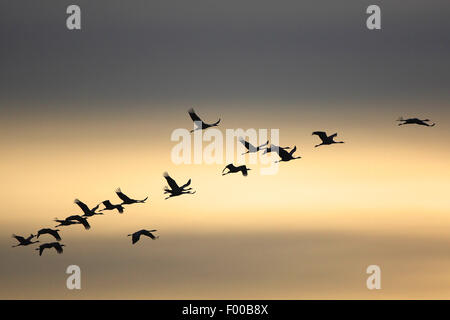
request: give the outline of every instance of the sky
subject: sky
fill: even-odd
[[[382,14],[382,30],[370,31],[365,27],[366,9],[373,1],[184,1],[77,1],[82,13],[82,31],[67,31],[65,21],[68,1],[5,1],[0,4],[0,62],[0,133],[2,185],[1,241],[0,298],[5,299],[444,299],[450,298],[449,249],[450,206],[449,91],[450,78],[448,1],[378,1]],[[257,163],[247,177],[220,174],[225,164],[173,164],[171,133],[178,128],[193,129],[187,110],[192,106],[207,123],[222,119],[218,129],[279,129],[281,145],[296,146],[301,159],[281,164],[276,175],[260,175]],[[150,197],[147,203],[127,207],[123,215],[112,213],[90,219],[92,230],[86,231],[77,226],[59,228],[65,245],[62,256],[50,251],[39,257],[32,246],[15,248],[11,234],[28,235],[43,227],[54,227],[54,217],[63,218],[80,211],[72,202],[76,197],[92,206],[103,200],[119,201],[113,192],[118,187],[134,198]],[[181,184],[191,178],[195,194],[164,200],[165,170]],[[72,263],[81,266],[82,290],[67,290],[65,269]],[[379,264],[382,273],[381,290],[366,289],[366,267]],[[313,148],[320,141],[310,133],[319,130],[335,133],[344,144]],[[429,118],[437,123],[435,127],[397,126],[396,118],[402,117]],[[143,239],[133,246],[126,234],[142,229],[158,229],[159,240]]]

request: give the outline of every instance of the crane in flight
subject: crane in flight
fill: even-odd
[[[60,242],[53,242],[51,243],[46,243],[39,246],[39,248],[34,249],[38,251],[39,251],[39,256],[42,256],[43,251],[46,249],[54,248],[58,254],[59,254],[63,253],[63,249],[62,247],[66,245],[62,244],[58,243]]]
[[[196,127],[195,129],[190,131],[191,133],[197,130],[201,130],[206,129],[212,127],[218,126],[219,122],[220,124],[221,119],[219,117],[219,120],[214,123],[210,124],[204,122],[195,112],[193,108],[190,108],[188,111],[189,114]]]
[[[88,217],[95,215],[102,214],[95,211],[99,208],[99,205],[96,206],[91,209],[84,203],[78,199],[75,199],[74,202],[76,204],[80,207],[84,214],[83,216]]]
[[[104,208],[99,211],[113,210],[116,209],[119,213],[123,213],[124,211],[124,207],[122,205],[118,204],[113,204],[109,201],[111,200],[106,200],[102,202],[104,206]]]
[[[183,194],[195,194],[195,192],[189,191],[193,189],[191,188],[187,188],[191,183],[191,179],[188,180],[184,185],[180,186],[179,186],[173,178],[172,179],[166,171],[163,175],[167,182],[169,186],[168,188],[167,185],[164,189],[164,194],[165,194],[169,193],[170,195],[169,196],[165,198],[165,200],[171,197],[179,196]]]
[[[16,239],[19,243],[16,245],[15,245],[11,247],[25,246],[39,242],[40,241],[30,241],[36,236],[32,234],[31,233],[29,237],[25,238],[21,236],[18,236],[14,234],[11,236]]]
[[[268,139],[267,142],[256,147],[249,142],[245,140],[241,137],[240,136],[239,140],[245,147],[247,150],[248,151],[242,154],[243,155],[249,153],[255,153],[263,149],[261,148],[263,147],[267,145],[268,145],[269,141]]]
[[[87,219],[82,217],[78,215],[72,215],[63,220],[61,220],[56,218],[54,221],[59,223],[60,224],[54,227],[65,226],[67,226],[75,224],[82,224],[86,230],[90,229],[90,225],[87,220]]]
[[[313,135],[317,135],[322,141],[322,143],[314,146],[317,147],[318,147],[322,145],[329,145],[339,143],[345,143],[342,141],[334,141],[334,139],[337,135],[337,133],[335,133],[329,136],[325,133],[327,132],[320,131],[316,131],[311,134]]]
[[[276,163],[281,162],[285,162],[290,161],[296,159],[300,159],[301,157],[302,156],[294,157],[294,155],[293,155],[297,149],[295,145],[294,147],[290,152],[286,151],[286,148],[278,148],[278,150],[276,151],[278,155],[281,159],[277,161],[274,162]]]
[[[404,125],[411,124],[415,124],[424,126],[431,127],[435,126],[435,123],[429,124],[428,122],[432,121],[429,119],[425,119],[423,120],[416,118],[403,119],[401,116],[397,121],[398,121],[402,122],[398,124],[399,126]]]
[[[57,229],[43,228],[44,229],[40,229],[37,234],[37,238],[39,238],[39,236],[44,234],[48,234],[52,236],[58,241],[62,240],[61,239],[60,235],[59,235],[58,231],[61,231]]]
[[[140,240],[140,238],[142,235],[150,237],[153,240],[155,240],[159,238],[159,236],[156,236],[151,233],[157,231],[158,230],[148,230],[142,229],[142,230],[135,232],[131,234],[128,234],[128,236],[132,236],[132,244],[134,244]]]
[[[232,164],[229,164],[223,169],[222,174],[223,175],[228,175],[226,174],[241,172],[243,176],[247,176],[248,175],[248,171],[252,169],[246,167],[246,165],[242,165],[237,167]],[[228,171],[226,172],[224,171],[228,169]]]
[[[122,205],[127,205],[137,203],[146,203],[144,202],[148,199],[148,195],[145,199],[139,200],[137,200],[130,198],[122,192],[120,188],[117,188],[116,191],[117,196],[123,201],[121,204]]]

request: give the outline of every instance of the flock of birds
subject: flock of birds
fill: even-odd
[[[139,200],[133,199],[125,195],[119,187],[116,191],[117,196],[123,201],[119,204],[114,204],[109,200],[103,201],[90,209],[87,205],[78,199],[74,201],[82,211],[84,215],[72,215],[64,219],[55,218],[54,222],[60,223],[54,227],[67,226],[81,224],[86,230],[90,229],[88,218],[98,215],[103,215],[103,211],[109,211],[116,210],[120,214],[124,212],[124,205],[129,205],[143,203],[149,198]],[[11,247],[26,246],[39,243],[39,240],[33,241],[41,236],[46,235],[52,236],[56,241],[44,243],[40,245],[36,249],[41,257],[44,250],[54,248],[58,254],[61,254],[65,245],[60,243],[61,237],[59,233],[59,229],[43,228],[38,231],[36,235],[31,234],[27,237],[20,236],[13,234],[13,238],[17,240],[18,244]],[[242,138],[238,139],[247,150],[243,155],[250,153],[256,153],[263,150],[263,155],[272,152],[276,152],[280,159],[275,162],[285,162],[302,158],[299,156],[293,156],[297,148],[275,146],[268,141],[261,145],[255,146]],[[169,194],[165,199],[186,194],[196,194],[190,186],[191,178],[184,184],[180,186],[176,182],[166,171],[163,175],[169,185],[164,188],[164,194]],[[204,130],[218,125],[222,119],[210,124],[204,122],[191,107],[188,112],[196,127],[190,133],[199,130]],[[316,135],[321,140],[320,144],[314,145],[317,147],[324,145],[338,144],[345,143],[342,141],[335,141],[337,133],[330,135],[323,131],[316,131],[311,134]],[[236,166],[230,162],[222,171],[222,175],[240,172],[243,176],[247,176],[251,169],[244,165]],[[158,230],[149,230],[143,229],[127,235],[132,237],[132,245],[140,240],[141,236],[146,236],[153,240],[160,238],[152,234]],[[430,119],[425,119],[411,118],[407,119],[399,118],[399,126],[413,124],[431,127],[435,126],[435,123],[430,124]],[[103,208],[99,210],[101,204]]]
[[[117,196],[123,201],[119,204],[112,204],[110,200],[106,200],[91,208],[79,199],[75,199],[74,202],[80,208],[84,215],[72,215],[64,219],[55,218],[54,221],[58,223],[55,227],[67,226],[80,224],[88,231],[91,227],[87,219],[96,215],[103,215],[103,211],[117,210],[118,213],[124,213],[124,205],[129,205],[133,204],[144,203],[148,198],[140,200],[132,199],[123,193],[119,187],[116,191]],[[51,236],[57,241],[53,242],[47,242],[40,245],[36,249],[41,257],[44,250],[54,248],[57,253],[61,254],[65,245],[60,243],[61,238],[59,229],[43,228],[38,231],[36,235],[31,234],[29,237],[25,237],[14,235],[13,236],[18,242],[18,244],[12,247],[25,246],[40,242],[39,240],[33,241],[34,238],[39,239],[40,236],[47,235]],[[150,233],[158,230],[141,230],[129,235],[132,236],[132,244],[136,243],[139,239],[141,235],[145,235],[153,239],[159,238]],[[103,205],[103,209],[99,209],[101,205]]]

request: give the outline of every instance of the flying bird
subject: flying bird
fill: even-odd
[[[155,240],[159,238],[159,236],[155,236],[151,233],[156,231],[158,230],[148,230],[142,229],[142,230],[135,232],[131,234],[128,234],[128,236],[132,236],[132,244],[135,244],[138,240],[139,242],[140,237],[143,235],[150,237],[153,240]]]
[[[75,224],[82,224],[86,230],[90,229],[90,226],[86,218],[84,218],[78,215],[72,215],[63,220],[57,219],[57,218],[53,221],[60,223],[59,225],[55,226],[55,227],[72,225]]]
[[[216,122],[211,124],[208,124],[202,121],[200,117],[196,114],[193,108],[190,108],[188,111],[189,114],[196,127],[195,129],[190,131],[191,133],[197,130],[201,130],[216,126],[220,123],[221,119],[219,118],[220,119]]]
[[[25,246],[39,242],[40,241],[30,241],[36,236],[32,234],[31,233],[29,237],[25,238],[21,236],[18,236],[14,234],[11,236],[17,240],[20,243],[11,247]]]
[[[75,199],[74,202],[76,204],[80,207],[84,214],[83,216],[88,217],[95,215],[102,214],[95,211],[99,208],[99,205],[96,206],[91,209],[84,203],[78,199]]]
[[[123,213],[124,211],[124,207],[121,205],[117,204],[113,204],[108,200],[106,200],[102,202],[105,208],[100,210],[101,211],[112,210],[117,209],[119,213]]]
[[[276,163],[279,162],[285,162],[296,159],[300,159],[301,157],[302,156],[294,157],[293,155],[297,149],[295,145],[294,147],[290,152],[286,151],[286,148],[278,148],[277,153],[278,155],[281,159],[277,161],[275,161]]]
[[[41,256],[44,250],[47,249],[54,248],[58,254],[59,254],[63,253],[63,249],[62,247],[66,245],[62,244],[58,243],[60,242],[53,242],[51,243],[46,243],[39,246],[39,248],[34,249],[38,251],[39,251],[39,255]]]
[[[166,179],[169,186],[164,188],[164,194],[168,193],[170,194],[169,196],[164,199],[166,199],[184,194],[195,194],[195,191],[191,193],[192,188],[187,188],[191,183],[191,179],[188,180],[188,182],[180,187],[173,178],[172,179],[166,171],[164,174],[164,178]]]
[[[143,203],[149,198],[147,197],[142,200],[137,200],[129,198],[129,197],[122,192],[120,188],[117,188],[116,191],[116,193],[118,196],[123,202],[122,201],[121,205],[139,203]]]
[[[409,124],[415,124],[424,126],[431,127],[435,126],[435,123],[429,124],[428,122],[432,121],[428,119],[425,119],[423,120],[416,118],[403,119],[402,117],[397,120],[398,121],[403,122],[398,124],[399,126]]]
[[[248,175],[248,171],[252,169],[248,168],[244,165],[239,166],[237,167],[232,164],[229,164],[223,169],[222,174],[222,175],[226,175],[232,173],[241,172],[243,176],[247,176]],[[224,173],[224,172],[227,168],[228,170],[228,172]]]
[[[323,145],[329,145],[339,143],[345,143],[342,141],[334,141],[334,139],[337,135],[337,133],[335,133],[329,136],[325,133],[327,132],[320,131],[316,131],[311,134],[313,135],[317,135],[322,141],[322,143],[315,146],[316,147]]]
[[[263,149],[261,148],[263,147],[267,145],[268,145],[269,141],[268,139],[267,142],[256,147],[249,142],[245,140],[241,137],[239,140],[245,147],[248,151],[244,153],[243,154],[243,155],[249,153],[255,153]]]
[[[59,230],[57,229],[43,228],[44,229],[40,229],[37,234],[37,238],[39,238],[39,236],[44,234],[48,234],[52,236],[57,240],[60,241],[61,239],[61,238],[58,232]]]

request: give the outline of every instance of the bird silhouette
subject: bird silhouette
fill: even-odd
[[[57,218],[53,221],[60,223],[59,225],[55,226],[55,227],[72,225],[75,224],[82,224],[86,230],[90,229],[90,225],[87,220],[87,219],[82,217],[78,215],[72,215],[63,220],[57,219]]]
[[[222,174],[222,175],[226,175],[232,173],[241,172],[243,176],[247,176],[248,175],[248,171],[252,169],[248,168],[244,165],[239,166],[237,167],[232,164],[229,164],[223,169]],[[224,172],[227,168],[228,170],[228,172],[224,173]]]
[[[96,211],[99,207],[99,205],[96,206],[91,209],[84,203],[78,199],[75,199],[74,202],[76,204],[80,207],[84,214],[83,216],[88,217],[95,215],[101,214],[103,213],[97,213]]]
[[[134,244],[139,241],[140,237],[143,235],[150,237],[153,240],[155,240],[159,238],[159,236],[155,236],[151,233],[156,231],[158,230],[148,230],[142,229],[142,230],[135,232],[131,234],[128,234],[128,236],[132,236],[132,244]]]
[[[286,148],[278,148],[278,150],[276,151],[278,155],[281,159],[277,161],[274,162],[276,163],[281,162],[285,162],[296,159],[300,159],[301,157],[302,156],[294,157],[293,155],[297,149],[295,145],[294,148],[289,152],[286,151]]]
[[[119,213],[123,213],[124,211],[124,207],[121,205],[117,204],[113,204],[108,200],[106,200],[102,202],[105,208],[100,210],[101,211],[112,210],[117,209]]]
[[[240,139],[239,137],[239,141],[244,145],[247,150],[247,152],[243,153],[243,155],[249,153],[255,153],[261,150],[263,149],[261,148],[267,145],[268,145],[269,141],[268,139],[267,142],[256,147],[249,142],[245,140],[241,137]]]
[[[191,133],[197,130],[201,130],[216,126],[220,123],[221,119],[219,118],[220,119],[216,122],[211,124],[208,124],[202,121],[200,117],[196,114],[193,108],[190,108],[188,111],[189,114],[196,127],[195,129],[190,131]]]
[[[188,187],[191,183],[191,179],[188,180],[188,182],[180,187],[173,178],[172,179],[166,171],[164,174],[164,178],[165,178],[169,186],[164,188],[164,194],[169,193],[170,195],[164,199],[167,199],[171,197],[179,196],[183,194],[195,194],[195,190],[194,192],[188,191],[193,189],[191,188],[185,188]]]
[[[31,233],[29,237],[25,238],[21,236],[18,236],[14,234],[11,236],[17,240],[20,243],[11,247],[25,246],[39,242],[40,241],[30,241],[36,236],[32,234]]]
[[[54,248],[58,254],[59,254],[63,253],[63,249],[62,247],[66,245],[62,244],[58,243],[60,242],[53,242],[51,243],[46,243],[39,246],[39,248],[34,249],[38,251],[39,251],[39,255],[41,256],[44,250],[47,249]]]
[[[311,134],[313,135],[317,135],[322,141],[322,143],[315,146],[316,147],[323,145],[329,145],[339,143],[345,143],[342,141],[334,141],[334,139],[337,135],[337,133],[335,133],[332,135],[329,136],[325,133],[327,132],[320,131],[316,131]]]
[[[143,203],[149,198],[147,197],[142,200],[138,200],[132,199],[127,196],[122,192],[120,188],[117,188],[116,191],[116,193],[121,200],[124,201],[120,204],[122,205],[125,205],[137,203]]]
[[[398,124],[399,126],[409,124],[415,124],[424,126],[431,127],[435,126],[435,123],[430,124],[426,122],[430,122],[432,120],[426,119],[423,120],[416,118],[403,119],[401,116],[397,121],[403,122]]]
[[[47,234],[52,235],[56,240],[60,241],[61,239],[61,238],[58,232],[60,230],[56,229],[44,228],[42,229],[40,229],[37,234],[37,237],[38,239],[40,235]]]

